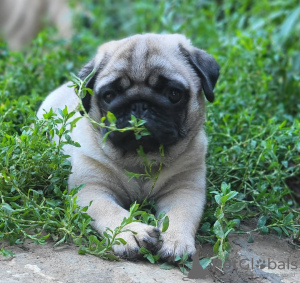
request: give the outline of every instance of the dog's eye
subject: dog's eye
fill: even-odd
[[[182,92],[176,89],[170,89],[167,91],[167,95],[170,101],[175,104],[176,103],[177,103],[181,100],[182,96]]]
[[[114,99],[115,95],[113,92],[106,92],[103,96],[104,101],[109,104]]]

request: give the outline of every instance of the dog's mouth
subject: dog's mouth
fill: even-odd
[[[119,129],[124,129],[128,127],[132,127],[131,120],[133,115],[137,120],[141,119],[145,122],[144,126],[151,135],[143,135],[139,138],[136,137],[133,131],[126,131],[124,132],[114,131],[109,134],[108,138],[116,148],[118,148],[125,153],[135,153],[138,148],[142,146],[145,153],[149,152],[154,153],[159,153],[159,148],[162,144],[165,149],[176,144],[179,140],[185,136],[185,132],[182,126],[182,117],[181,112],[173,107],[163,107],[158,102],[154,103],[144,100],[139,101],[132,101],[124,103],[118,103],[117,106],[113,107],[110,111],[115,114],[116,120],[116,127]],[[107,133],[107,129],[104,130],[103,134]],[[107,126],[110,123],[106,120]]]
[[[150,136],[144,136],[137,140],[136,137],[133,132],[112,132],[109,136],[110,141],[114,144],[114,146],[120,149],[124,152],[130,152],[128,153],[135,152],[141,146],[142,146],[145,153],[154,152],[159,152],[159,149],[160,143],[154,138]]]
[[[142,146],[145,153],[152,153],[159,152],[160,145],[162,145],[166,148],[175,144],[176,144],[179,139],[179,135],[177,130],[173,126],[159,123],[154,123],[149,121],[144,125],[150,133],[150,135],[140,137],[138,140],[133,131],[126,131],[122,133],[117,131],[110,133],[108,138],[112,142],[114,146],[124,151],[124,152],[135,153],[138,148]],[[117,128],[124,128],[130,124],[122,125],[123,126],[117,124]]]

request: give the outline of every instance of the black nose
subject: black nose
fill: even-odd
[[[143,114],[145,114],[147,112],[148,108],[149,108],[147,103],[145,102],[134,102],[133,104],[132,102],[131,109],[131,114],[135,116],[135,117],[142,118]]]

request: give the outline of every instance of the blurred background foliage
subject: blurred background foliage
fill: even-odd
[[[290,0],[281,1],[253,0],[236,1],[230,0],[132,1],[128,0],[118,1],[71,0],[70,4],[74,9],[74,34],[71,40],[57,39],[55,28],[48,28],[41,31],[35,40],[22,52],[11,52],[4,41],[0,42],[0,143],[6,135],[21,134],[23,126],[28,125],[35,120],[35,112],[46,95],[69,78],[70,72],[75,72],[96,53],[96,49],[101,43],[139,33],[181,33],[186,35],[196,47],[205,49],[215,57],[221,67],[221,74],[215,90],[216,99],[214,103],[208,105],[206,128],[210,142],[208,158],[208,191],[219,190],[224,181],[240,194],[234,200],[243,203],[244,213],[232,210],[229,219],[245,219],[249,217],[267,215],[266,226],[276,224],[277,233],[285,225],[292,225],[286,234],[299,234],[299,210],[300,188],[299,174],[300,168],[300,95],[299,91],[300,77],[300,1]],[[212,223],[216,220],[214,213],[217,204],[210,193],[207,208],[202,223]],[[288,213],[293,213],[293,220],[286,221]],[[6,150],[3,146],[1,158],[5,159]],[[209,234],[209,224],[201,229]],[[49,170],[45,170],[45,179],[49,178]]]
[[[49,28],[45,31],[41,32],[33,44],[22,53],[16,53],[11,56],[2,42],[0,70],[6,70],[7,75],[14,73],[9,86],[17,91],[13,97],[30,92],[35,91],[43,96],[48,92],[67,79],[70,70],[78,70],[80,66],[95,54],[98,45],[109,40],[118,39],[137,33],[155,32],[160,33],[182,33],[189,37],[195,46],[205,49],[215,57],[221,66],[221,75],[216,91],[218,99],[217,103],[224,101],[224,97],[233,96],[240,107],[244,107],[245,97],[251,95],[257,98],[259,106],[271,116],[280,112],[290,121],[295,117],[299,117],[300,43],[300,4],[293,0],[281,1],[255,1],[251,0],[239,1],[197,1],[193,0],[181,1],[134,1],[126,0],[117,2],[86,0],[81,1],[71,0],[70,4],[74,9],[74,19],[75,33],[71,41],[65,42],[55,37],[56,31]],[[22,76],[22,67],[28,68],[26,78],[18,79],[18,75]],[[13,61],[7,66],[7,59]],[[42,80],[47,76],[47,84]],[[232,104],[231,109],[238,106]],[[17,81],[18,87],[12,82]],[[10,72],[11,68],[15,71]]]
[[[124,1],[115,4],[108,1],[91,1],[79,1],[84,4],[85,12],[76,17],[76,26],[79,30],[78,39],[87,40],[90,50],[86,51],[92,53],[99,42],[122,38],[137,33],[153,32],[162,33],[183,33],[192,40],[193,44],[212,53],[220,63],[228,85],[233,82],[240,86],[240,80],[236,81],[236,76],[229,76],[229,72],[237,73],[241,69],[250,76],[256,76],[254,81],[252,77],[242,83],[247,83],[249,93],[260,95],[257,88],[258,77],[263,76],[267,73],[267,77],[260,78],[261,84],[268,82],[268,89],[274,94],[269,96],[268,101],[274,95],[279,98],[275,101],[284,103],[288,112],[293,115],[299,114],[299,96],[297,92],[299,85],[300,63],[299,43],[300,25],[300,7],[298,2],[292,0],[284,1],[257,1],[249,0],[237,2],[228,0],[224,1],[196,1],[192,0],[182,1]],[[92,37],[95,41],[91,42]]]

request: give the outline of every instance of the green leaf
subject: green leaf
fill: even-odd
[[[225,212],[228,213],[235,213],[240,211],[246,207],[247,205],[246,203],[242,202],[237,202],[227,207],[225,207]]]
[[[285,124],[286,126],[287,120],[284,120],[280,125],[278,128],[279,130],[283,128],[284,128]]]
[[[119,241],[120,242],[124,245],[128,244],[127,243],[123,238],[116,238],[115,240]]]
[[[131,115],[131,120],[129,122],[133,127],[137,126],[137,120],[135,116],[133,115]]]
[[[117,120],[114,114],[109,111],[108,111],[106,116],[108,121],[111,125],[115,125],[115,124]]]
[[[232,219],[234,220],[230,220],[227,225],[229,227],[238,227],[239,229],[241,220],[239,219]]]
[[[83,118],[82,116],[76,118],[70,122],[71,127],[74,128],[79,120]]]
[[[140,133],[141,136],[148,136],[152,134],[145,128],[146,129],[143,129]]]
[[[257,223],[257,227],[260,228],[264,226],[265,226],[267,220],[265,216],[264,215],[260,217]]]
[[[145,174],[141,174],[130,172],[126,170],[124,170],[127,176],[129,177],[128,182],[134,178],[138,179],[145,176]]]
[[[251,232],[249,232],[248,243],[253,243],[254,241],[254,240],[253,236]]]
[[[60,240],[55,243],[54,247],[56,247],[65,242],[66,240],[67,235],[64,235]]]
[[[94,68],[89,75],[85,78],[83,82],[84,82],[84,86],[86,83],[87,82],[88,82],[91,77],[93,77],[96,72],[96,68]],[[79,77],[74,76],[77,78]]]
[[[12,256],[10,257],[14,256],[14,253],[6,249],[2,248],[0,250],[0,255],[1,255],[5,257],[9,257]]]
[[[192,269],[193,265],[193,262],[191,261],[186,260],[184,263],[184,267],[185,265],[188,269]]]
[[[230,232],[235,231],[233,230],[235,229],[231,228],[227,230],[224,236],[226,238]]]
[[[221,239],[224,238],[224,232],[222,227],[219,221],[220,220],[217,220],[214,225],[213,228],[213,230],[217,237]]]
[[[280,30],[279,37],[281,39],[285,37],[288,37],[292,29],[295,28],[296,23],[299,19],[300,15],[300,7],[294,9],[294,11],[290,14],[289,15],[286,19],[282,25]]]
[[[238,193],[239,192],[233,191],[230,192],[224,196],[222,197],[221,198],[221,203],[224,204],[229,200],[236,196]]]
[[[90,235],[88,238],[90,243],[93,244],[97,244],[95,245],[99,244],[99,242],[98,238],[94,235]]]
[[[147,254],[151,252],[147,249],[143,247],[141,247],[139,251],[143,254]]]
[[[167,231],[167,230],[169,226],[169,217],[167,216],[165,216],[163,220],[162,231],[163,232]]]
[[[129,232],[135,234],[133,235],[137,235],[137,232],[134,231],[129,229],[125,229],[123,230],[122,228],[121,232]]]
[[[57,110],[61,117],[64,117],[62,110],[59,108]]]
[[[211,225],[209,222],[204,222],[206,223],[203,223],[200,229],[201,231],[205,233],[209,232]]]
[[[120,259],[116,256],[112,254],[108,253],[102,255],[103,257],[108,259],[111,260],[119,261]]]
[[[218,252],[220,244],[220,239],[218,239],[214,245],[213,249],[213,253],[216,254],[218,254]]]
[[[3,203],[0,207],[1,208],[2,208],[5,214],[10,215],[15,211],[8,203]]]
[[[86,253],[86,248],[84,246],[80,246],[80,248],[78,250],[78,254],[85,255]]]
[[[260,229],[262,235],[263,233],[263,235],[268,233],[269,231],[268,227],[264,226],[263,225]]]
[[[216,196],[215,194],[215,199],[218,205],[221,205],[221,201],[222,195],[217,194]]]
[[[281,228],[284,232],[286,235],[287,236],[289,236],[289,232],[287,230],[284,226],[281,226]]]
[[[68,109],[66,105],[65,107],[62,111],[63,118],[64,116],[65,118],[68,114]]]
[[[229,191],[231,186],[224,182],[222,182],[221,186],[221,190],[224,196],[228,193],[226,192]]]
[[[129,212],[130,210],[130,214],[132,214],[137,211],[138,207],[139,209],[139,204],[136,203],[136,200],[130,207]]]
[[[293,213],[289,213],[283,220],[283,224],[286,225],[290,223],[293,219],[294,216]]]
[[[155,259],[154,259],[152,254],[150,252],[145,254],[144,253],[144,258],[147,258],[150,263],[154,264],[155,263]]]
[[[183,261],[181,262],[185,262],[188,258],[188,253],[184,253],[181,260]]]
[[[272,227],[272,229],[276,231],[279,236],[282,236],[282,229],[281,231],[280,227]]]
[[[92,89],[88,88],[85,88],[86,91],[91,95],[93,95],[94,94]]]
[[[106,147],[105,146],[106,141],[109,135],[112,131],[108,131],[110,132],[107,132],[104,136],[102,140],[102,148]]]
[[[212,261],[211,258],[203,258],[199,261],[203,269],[204,269],[210,265]]]
[[[227,241],[226,241],[223,246],[224,250],[228,252],[228,254],[231,250],[231,246],[229,242]]]
[[[158,216],[158,219],[162,219],[166,214],[165,211],[161,211]]]
[[[219,219],[224,217],[224,213],[222,211],[220,207],[217,207],[214,216],[215,214],[215,217]]]
[[[11,146],[7,151],[5,157],[5,163],[6,167],[8,167],[12,152],[13,152],[15,147],[13,146]]]
[[[160,268],[166,270],[170,270],[175,268],[175,265],[174,265],[170,263],[166,262],[162,264],[161,263]]]
[[[158,260],[159,260],[161,255],[159,254],[155,255],[153,255],[153,257],[156,263]]]

